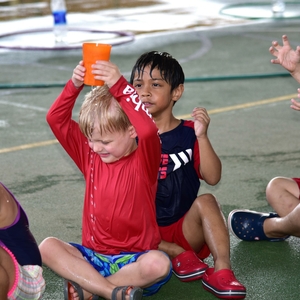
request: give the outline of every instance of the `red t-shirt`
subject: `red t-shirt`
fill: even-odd
[[[157,249],[161,239],[156,220],[155,199],[157,184],[157,177],[160,160],[161,146],[157,128],[150,115],[141,102],[134,88],[128,84],[123,76],[110,90],[115,99],[119,102],[135,128],[138,136],[138,148],[133,153],[113,163],[104,163],[96,153],[89,147],[87,138],[81,133],[78,123],[72,119],[72,110],[76,100],[82,88],[76,89],[70,80],[51,107],[47,115],[47,120],[55,136],[78,167],[84,176],[86,183],[82,222],[82,245],[102,254],[118,254],[122,252],[140,252],[151,249]]]

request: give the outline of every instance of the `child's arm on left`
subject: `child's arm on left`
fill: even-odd
[[[220,181],[221,177],[221,173],[222,167],[221,162],[219,158],[215,152],[208,137],[207,133],[210,120],[206,109],[197,107],[193,109],[192,116],[194,119],[194,126],[195,134],[197,138],[199,147],[200,155],[200,162],[199,171],[202,177],[205,182],[211,185],[216,185]]]

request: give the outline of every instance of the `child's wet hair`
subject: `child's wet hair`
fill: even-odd
[[[102,85],[104,86],[99,86],[93,89],[86,95],[81,107],[79,115],[79,126],[81,131],[87,138],[91,138],[93,131],[95,127],[95,124],[100,124],[98,129],[101,135],[108,132],[124,132],[128,129],[131,124],[128,117],[125,113],[122,108],[118,102],[111,94],[107,85]]]
[[[152,52],[147,52],[141,55],[136,62],[132,70],[130,80],[131,85],[137,72],[138,77],[142,77],[141,76],[146,66],[150,66],[150,75],[152,78],[152,72],[155,68],[159,70],[162,77],[171,87],[171,92],[181,84],[184,84],[185,77],[181,66],[178,61],[174,58],[167,52],[151,51]]]

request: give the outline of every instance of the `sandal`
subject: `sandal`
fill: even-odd
[[[71,300],[70,286],[71,288],[71,285],[78,294],[79,300],[84,300],[84,296],[82,288],[76,283],[70,280],[66,280],[65,278],[64,283],[64,300]],[[99,297],[95,295],[93,295],[88,299],[91,300],[99,300]]]
[[[116,287],[112,292],[112,296],[111,300],[118,300],[117,295],[120,290],[121,292],[121,299],[119,300],[123,300],[127,299],[124,297],[127,295],[129,296],[129,300],[141,300],[143,295],[143,291],[142,289],[138,287],[128,286],[119,286],[121,287]]]

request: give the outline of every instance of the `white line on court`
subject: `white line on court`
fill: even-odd
[[[0,99],[0,104],[3,104],[12,106],[20,108],[30,109],[39,111],[46,112],[47,110],[48,109],[36,106],[33,106],[25,104],[17,103],[9,101],[1,100]]]

